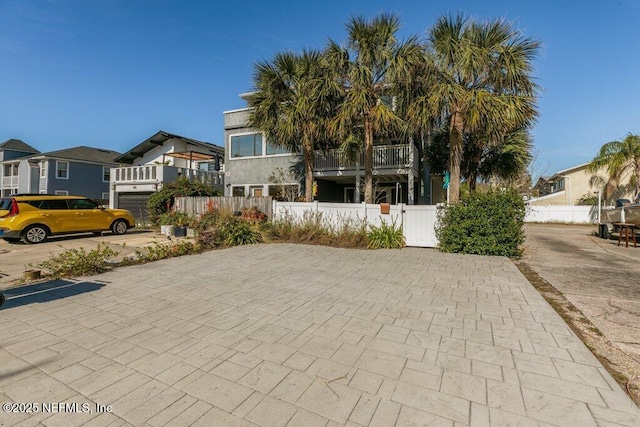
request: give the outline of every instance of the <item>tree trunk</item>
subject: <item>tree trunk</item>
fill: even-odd
[[[470,172],[467,178],[467,181],[469,185],[469,189],[471,192],[475,192],[476,190],[477,177],[477,173],[475,172]]]
[[[309,202],[313,201],[313,168],[314,170],[313,144],[305,141],[303,151],[303,157],[305,168],[305,201]]]
[[[373,171],[373,132],[371,124],[368,118],[365,117],[364,125],[365,153],[364,165],[365,173],[364,177],[365,185],[364,199],[366,203],[374,203],[373,196],[372,169]]]
[[[460,172],[463,148],[463,138],[464,122],[460,113],[456,109],[451,117],[450,134],[450,163],[449,167],[450,171],[449,198],[449,203],[455,203],[459,201],[460,187]]]

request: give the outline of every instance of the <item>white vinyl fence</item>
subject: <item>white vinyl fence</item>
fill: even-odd
[[[283,219],[287,217],[300,221],[311,215],[320,215],[322,220],[326,224],[336,226],[344,223],[361,224],[380,226],[383,221],[388,224],[393,224],[397,227],[402,227],[407,246],[428,247],[436,247],[438,243],[435,234],[435,227],[437,216],[437,210],[436,206],[397,204],[399,205],[391,205],[389,214],[381,214],[381,205],[361,203],[357,204],[353,203],[296,202],[273,202],[273,220]]]
[[[558,223],[588,223],[597,224],[598,220],[597,215],[597,206],[583,206],[555,205],[539,206],[536,205],[532,206],[527,206],[527,210],[525,218],[525,222]]]

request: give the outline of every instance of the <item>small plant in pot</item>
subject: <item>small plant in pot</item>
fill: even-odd
[[[186,235],[186,226],[189,220],[189,216],[185,213],[180,212],[176,211],[170,211],[160,215],[159,219],[161,226],[161,233],[168,235],[175,235],[179,237],[179,235],[175,234],[176,228],[183,227],[184,229],[184,235]],[[178,231],[179,234],[182,231]]]
[[[187,224],[189,223],[189,219],[187,215],[186,214],[182,214],[178,216],[177,215],[175,221],[174,236],[177,237],[185,237],[187,234]]]

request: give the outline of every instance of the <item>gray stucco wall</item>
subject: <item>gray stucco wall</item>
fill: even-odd
[[[248,119],[250,109],[243,109],[241,110],[230,111],[224,113],[224,123],[225,129],[231,129],[245,127]]]
[[[53,194],[57,191],[68,191],[68,195],[77,195],[97,199],[102,199],[102,193],[109,193],[109,182],[102,182],[103,174],[103,166],[101,165],[69,161],[68,175],[68,179],[60,179],[56,178],[56,160],[49,160],[47,166],[47,183],[46,188],[39,187],[43,191]]]
[[[246,128],[225,130],[225,143],[226,147],[225,154],[225,185],[227,186],[225,194],[230,195],[230,186],[245,185],[263,185],[268,183],[268,177],[275,172],[277,168],[281,168],[286,172],[292,167],[299,166],[302,160],[299,155],[287,155],[269,156],[246,158],[230,158],[230,136],[238,134],[245,134],[253,130]]]

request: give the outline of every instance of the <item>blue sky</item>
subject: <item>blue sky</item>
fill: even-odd
[[[356,13],[369,18],[380,12],[397,12],[402,22],[401,36],[416,34],[423,37],[439,15],[461,11],[476,18],[506,18],[526,35],[542,41],[543,48],[536,62],[536,78],[543,89],[539,101],[540,118],[533,132],[538,154],[533,173],[549,173],[589,161],[603,143],[623,137],[627,132],[640,133],[640,35],[637,30],[640,19],[640,0],[492,1],[425,1],[331,0],[310,2],[274,0],[269,2],[242,0],[231,2],[169,0],[0,0],[0,141],[16,137],[44,152],[79,145],[86,145],[126,151],[161,129],[223,146],[223,111],[244,107],[238,94],[251,90],[253,63],[271,58],[276,51],[323,47],[328,37],[341,41],[345,39],[344,22]]]

